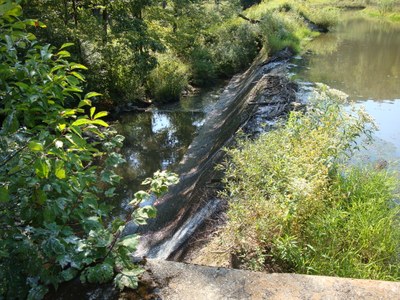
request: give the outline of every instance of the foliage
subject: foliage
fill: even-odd
[[[377,4],[378,4],[378,9],[381,15],[383,15],[385,14],[393,11],[395,6],[396,2],[395,0],[379,0]]]
[[[49,1],[35,0],[25,4],[28,16],[34,18],[41,19],[49,25],[48,29],[39,36],[46,41],[51,41],[57,45],[61,45],[65,41],[71,41],[75,43],[74,54],[77,59],[89,67],[88,74],[89,87],[99,89],[108,97],[118,98],[119,101],[136,101],[145,99],[144,87],[148,74],[156,65],[156,61],[152,53],[163,49],[161,43],[153,36],[149,34],[146,22],[143,19],[143,11],[150,5],[152,1],[126,1],[122,0],[114,1],[107,0],[103,1],[94,0],[90,1]]]
[[[151,73],[148,80],[149,90],[151,91],[153,99],[158,102],[169,102],[179,100],[181,94],[183,90],[187,87],[188,83],[188,67],[181,61],[176,57],[167,54],[163,54],[158,56],[158,65]]]
[[[370,170],[346,170],[339,162],[357,148],[356,139],[363,134],[371,135],[371,119],[361,111],[348,112],[336,100],[332,100],[332,91],[321,91],[321,97],[310,105],[306,112],[291,112],[286,125],[281,125],[254,141],[240,141],[238,149],[228,150],[232,160],[228,163],[225,180],[226,184],[225,196],[231,199],[228,214],[228,224],[222,235],[223,242],[238,255],[246,267],[258,270],[267,269],[274,271],[296,272],[314,274],[396,280],[400,279],[398,250],[399,246],[399,206],[395,205],[394,178],[387,173]]]
[[[236,18],[224,23],[213,32],[213,41],[209,46],[211,55],[213,59],[217,74],[223,77],[230,76],[250,65],[257,54],[261,47],[257,32],[257,26],[252,24],[247,23],[238,18]]]
[[[79,71],[87,69],[82,65],[68,61],[70,54],[67,49],[71,44],[64,44],[57,51],[53,46],[39,44],[34,35],[26,31],[29,26],[45,27],[42,23],[32,20],[20,20],[22,8],[13,1],[0,0],[0,50],[1,54],[0,81],[1,116],[0,147],[0,296],[12,299],[41,299],[51,285],[56,289],[61,282],[68,281],[78,276],[85,282],[105,282],[114,278],[118,286],[136,287],[138,270],[128,257],[137,244],[137,236],[131,235],[122,237],[121,233],[129,220],[142,224],[155,215],[155,207],[139,205],[153,193],[157,195],[177,180],[175,176],[163,172],[155,174],[155,178],[145,181],[150,185],[149,192],[138,192],[131,203],[132,211],[127,220],[116,219],[108,226],[110,208],[106,203],[107,198],[113,195],[113,185],[120,180],[113,170],[124,159],[114,150],[122,145],[123,137],[116,134],[103,119],[108,112],[96,110],[90,101],[101,94],[90,92],[83,96],[81,84],[85,77]]]

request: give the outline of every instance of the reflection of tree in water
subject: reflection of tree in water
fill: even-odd
[[[400,92],[400,27],[387,23],[377,22],[360,19],[352,19],[347,22],[335,32],[316,40],[313,47],[317,49],[309,58],[308,65],[308,70],[304,70],[300,76],[312,81],[323,82],[331,86],[342,90],[349,94],[354,99],[371,99],[378,100],[399,98]],[[328,48],[325,52],[320,49],[324,47],[324,41]]]
[[[203,114],[199,113],[182,112],[160,113],[141,113],[122,116],[121,120],[117,127],[118,132],[126,137],[122,151],[127,163],[120,168],[119,172],[123,179],[120,192],[121,196],[131,193],[138,189],[141,181],[145,178],[152,175],[155,171],[176,166],[182,158],[188,147],[193,139],[197,128],[193,123],[203,118]]]

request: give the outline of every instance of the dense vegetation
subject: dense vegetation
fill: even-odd
[[[29,18],[42,20],[48,27],[34,30],[40,40],[50,42],[58,47],[67,42],[73,42],[74,46],[70,50],[75,60],[89,67],[86,78],[88,87],[102,92],[108,101],[100,104],[119,104],[129,101],[149,101],[164,102],[177,100],[182,92],[190,85],[199,86],[210,85],[220,78],[231,76],[249,65],[262,47],[272,52],[287,46],[297,49],[304,38],[312,35],[304,19],[306,17],[323,26],[331,25],[337,14],[327,9],[316,14],[314,9],[310,8],[306,1],[299,4],[294,1],[265,1],[246,12],[241,11],[259,1],[195,0],[188,1],[176,0],[136,0],[132,1],[118,0],[57,0],[51,1],[36,0],[23,2],[26,14]]]
[[[123,102],[175,101],[189,85],[204,86],[234,74],[248,66],[261,49],[273,53],[285,47],[300,51],[301,43],[316,34],[309,29],[309,20],[326,28],[336,22],[339,10],[332,8],[321,8],[325,1],[181,0],[0,0],[0,121],[0,297],[40,299],[52,288],[57,289],[60,283],[80,277],[81,281],[102,283],[113,280],[118,287],[136,287],[140,269],[132,263],[129,255],[137,245],[137,235],[123,235],[125,224],[130,221],[142,224],[155,215],[154,207],[140,205],[153,194],[159,195],[177,180],[175,176],[161,171],[145,182],[150,190],[137,192],[131,202],[132,210],[125,220],[110,217],[107,199],[111,198],[120,179],[113,171],[123,160],[118,150],[124,140],[104,120],[108,112],[96,110],[93,104],[111,108]],[[266,144],[262,139],[254,145],[244,142],[241,150],[232,151],[233,167],[229,171],[234,181],[228,183],[229,192],[239,200],[233,202],[227,240],[239,254],[247,254],[244,263],[262,269],[268,262],[285,270],[314,273],[325,270],[326,274],[380,278],[398,278],[396,263],[398,231],[389,229],[398,224],[394,216],[398,212],[388,199],[393,197],[389,177],[383,173],[364,173],[357,171],[341,171],[335,159],[349,147],[351,140],[364,129],[362,122],[342,123],[342,113],[331,103],[320,112],[315,108],[304,116],[293,115],[288,125],[267,136],[276,143]],[[397,8],[388,0],[381,0],[375,6],[382,16]],[[330,237],[335,237],[335,244],[350,250],[345,258],[337,256],[337,249],[327,247]],[[374,224],[375,231],[354,227],[354,218],[364,219],[366,224]],[[345,233],[361,237],[356,240],[338,234]],[[253,168],[255,172],[245,178],[239,177]],[[301,147],[310,147],[310,157]],[[244,163],[260,161],[259,166]],[[253,175],[254,181],[245,181]],[[273,214],[274,218],[263,217]]]
[[[138,224],[144,224],[146,219],[155,215],[155,207],[139,205],[150,197],[150,192],[157,195],[165,191],[168,185],[176,182],[176,177],[165,172],[155,173],[155,178],[146,180],[150,187],[148,192],[139,191],[131,202],[132,210],[126,219],[110,218],[111,207],[107,206],[107,199],[112,197],[119,178],[114,172],[115,167],[124,161],[116,149],[122,145],[123,137],[115,133],[103,119],[108,114],[104,111],[97,111],[90,101],[101,94],[93,92],[83,95],[81,85],[84,76],[78,71],[86,69],[83,65],[68,61],[70,53],[66,50],[71,44],[64,44],[59,49],[38,43],[35,36],[25,30],[31,26],[38,28],[45,26],[38,21],[21,19],[21,7],[14,2],[1,0],[0,5],[0,91],[2,124],[0,136],[0,298],[15,299],[41,299],[51,287],[57,289],[60,283],[80,277],[81,281],[102,283],[114,279],[117,287],[137,287],[137,275],[142,271],[131,262],[130,253],[135,249],[138,239],[136,235],[122,235],[126,222],[132,220]]]
[[[241,141],[238,148],[227,151],[231,157],[226,174],[226,190],[225,195],[229,200],[228,223],[222,234],[223,243],[241,262],[242,266],[252,269],[375,279],[400,280],[400,262],[398,254],[400,243],[400,221],[398,217],[400,208],[396,203],[396,177],[383,170],[342,166],[341,161],[355,151],[361,135],[370,135],[372,127],[370,118],[361,111],[347,112],[332,96],[330,90],[321,92],[320,97],[310,104],[306,112],[292,112],[287,123],[253,141]]]

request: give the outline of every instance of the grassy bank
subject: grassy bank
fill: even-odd
[[[221,259],[214,253],[230,253],[237,265],[248,269],[375,279],[400,280],[400,232],[399,207],[393,200],[397,198],[395,177],[385,171],[347,167],[340,162],[358,148],[355,140],[361,135],[371,133],[371,119],[361,111],[347,113],[329,91],[322,91],[319,100],[311,104],[305,113],[293,112],[287,123],[253,141],[242,140],[237,148],[228,151],[230,158],[226,171],[224,196],[229,200],[228,221],[213,249],[215,262]]]

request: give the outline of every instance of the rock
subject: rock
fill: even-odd
[[[400,299],[400,282],[391,282],[318,276],[291,274],[271,274],[232,269],[208,267],[167,261],[149,260],[147,266],[159,287],[157,291],[158,297],[165,300],[184,300],[188,299],[205,300],[232,299]]]

